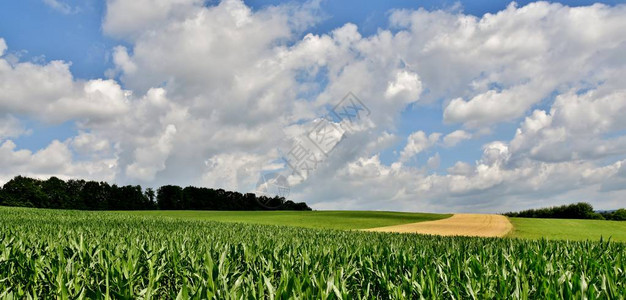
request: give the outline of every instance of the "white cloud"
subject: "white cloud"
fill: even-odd
[[[7,46],[5,40],[2,38],[0,38],[0,57],[2,57],[7,49]]]
[[[9,114],[4,116],[0,116],[0,141],[7,138],[14,138],[31,132],[25,128],[22,124],[19,119]]]
[[[107,0],[107,11],[103,23],[103,28],[104,32],[110,35],[120,37],[136,37],[144,33],[147,33],[171,19],[184,19],[187,13],[198,5],[202,4],[203,0],[137,0],[133,1],[115,0]]]
[[[94,135],[89,133],[84,132],[80,132],[77,136],[73,137],[70,144],[72,149],[78,153],[82,155],[90,155],[96,154],[107,153],[111,151],[111,146],[109,141],[105,139],[100,139]]]
[[[536,110],[524,120],[510,144],[517,157],[529,157],[536,160],[549,161],[588,160],[626,154],[626,139],[619,133],[626,129],[626,123],[622,117],[626,111],[626,91],[618,90],[608,93],[602,87],[597,90],[591,90],[583,94],[578,94],[570,92],[557,96],[549,113],[542,110]],[[610,137],[602,137],[614,134],[618,136]]]
[[[424,131],[418,131],[411,134],[407,139],[407,143],[405,147],[400,154],[399,162],[406,162],[411,158],[434,145],[438,142],[441,135],[440,133],[431,133],[428,137]]]
[[[429,157],[427,161],[427,165],[429,169],[434,170],[438,169],[441,163],[441,159],[439,153],[437,153],[433,156]]]
[[[389,82],[385,93],[386,98],[398,97],[402,98],[404,102],[409,102],[417,100],[418,97],[422,90],[422,86],[417,74],[403,70],[397,73],[395,81]]]
[[[616,58],[617,53],[624,50],[626,38],[621,29],[626,25],[626,5],[608,6],[600,4],[582,7],[571,7],[543,2],[535,2],[522,7],[512,4],[506,9],[494,14],[486,14],[480,18],[462,14],[441,11],[429,12],[421,9],[416,11],[400,10],[392,14],[391,23],[402,30],[396,36],[399,53],[408,64],[421,66],[418,72],[423,85],[429,89],[428,99],[434,100],[443,97],[451,100],[445,108],[444,118],[448,122],[462,123],[471,127],[487,126],[497,122],[513,120],[524,115],[529,108],[550,95],[554,91],[583,82],[594,84],[599,82],[616,80],[614,72],[624,68],[624,60]]]
[[[455,131],[450,133],[446,135],[443,139],[444,144],[448,147],[452,147],[465,140],[472,138],[472,134],[467,132],[463,130],[457,130]]]
[[[243,1],[227,0],[211,6],[200,0],[108,0],[102,31],[128,44],[111,49],[114,68],[106,73],[111,79],[80,80],[73,77],[68,62],[29,63],[0,58],[0,106],[5,118],[0,119],[0,181],[16,174],[39,176],[54,175],[112,180],[123,183],[200,185],[252,191],[261,170],[279,169],[277,144],[304,130],[351,91],[360,98],[372,113],[343,138],[311,178],[293,185],[293,199],[310,203],[317,208],[385,209],[435,211],[492,211],[538,204],[558,204],[579,192],[603,207],[624,198],[617,187],[623,182],[625,111],[626,35],[626,5],[574,7],[538,2],[520,8],[513,4],[501,12],[477,17],[449,11],[403,10],[390,13],[391,30],[382,28],[370,36],[362,36],[355,24],[345,24],[325,34],[306,33],[306,28],[318,19],[315,3],[280,5],[252,11]],[[75,121],[80,133],[64,142],[55,141],[40,151],[21,150],[9,138],[28,132],[19,121],[24,117],[46,122]],[[417,130],[406,137],[398,135],[399,118],[410,102],[413,110],[427,104],[442,108],[444,123],[460,123],[463,128],[444,135]],[[447,146],[445,157],[450,157],[462,141],[479,136],[487,141],[475,162],[458,161],[443,174],[428,174],[441,166],[438,146]],[[499,122],[517,122],[523,118],[514,137],[498,136],[499,141],[488,140]],[[408,140],[397,161],[389,164],[382,153],[404,138]],[[413,167],[406,162],[432,148],[426,167]],[[7,51],[5,41],[0,39],[0,57]]]
[[[540,87],[536,87],[525,85],[519,85],[503,91],[489,90],[475,96],[471,99],[466,101],[461,98],[457,98],[452,100],[445,109],[444,114],[444,120],[447,122],[463,122],[470,127],[474,127],[499,121],[513,119],[524,114],[531,105],[539,101],[548,94],[548,89]]]
[[[98,79],[87,81],[75,81],[69,69],[69,64],[61,61],[53,61],[43,65],[25,62],[12,65],[6,60],[0,58],[0,105],[0,109],[14,113],[30,115],[38,119],[53,122],[61,122],[73,119],[99,121],[116,117],[125,113],[127,109],[126,92],[122,90],[118,83],[111,80],[104,80]]]
[[[155,183],[199,184],[247,191],[257,181],[260,171],[276,163],[276,147],[291,129],[303,130],[311,122],[351,90],[371,111],[368,121],[346,136],[310,178],[292,187],[295,199],[307,201],[318,208],[380,208],[406,210],[462,210],[485,211],[528,205],[540,197],[560,201],[573,187],[590,195],[604,182],[612,181],[622,162],[595,163],[578,158],[542,160],[540,153],[550,153],[550,142],[543,152],[533,149],[533,141],[571,139],[575,136],[590,136],[618,131],[624,126],[613,115],[621,114],[619,89],[626,83],[620,76],[626,65],[622,56],[625,7],[595,6],[572,8],[558,4],[534,3],[523,7],[509,6],[506,10],[479,18],[452,12],[398,11],[390,14],[395,31],[383,30],[364,38],[354,24],[346,24],[327,34],[307,34],[299,41],[296,34],[314,19],[309,6],[282,6],[253,11],[240,1],[226,1],[206,8],[191,0],[174,7],[167,2],[151,1],[155,11],[145,12],[133,9],[134,4],[110,1],[104,32],[131,40],[131,48],[115,48],[113,59],[125,85],[143,97],[132,100],[123,121],[93,126],[91,133],[117,144],[118,163],[130,177],[137,176]],[[537,112],[520,126],[521,133],[512,140],[485,143],[482,157],[473,163],[458,162],[445,174],[427,174],[425,169],[405,165],[411,158],[441,143],[449,148],[477,135],[485,136],[496,122],[515,120],[527,114],[529,109],[554,93],[558,94],[550,112]],[[477,131],[458,130],[444,136],[417,131],[410,135],[397,163],[385,166],[378,155],[399,138],[389,133],[397,123],[399,113],[415,100],[430,102],[442,100],[445,122],[460,123]],[[597,149],[580,151],[579,158],[591,152],[617,153],[622,147],[618,139]],[[169,125],[176,127],[170,148],[156,146]],[[591,96],[569,94],[571,89],[594,87],[602,82],[604,87]],[[167,149],[155,152],[158,159],[143,161],[138,149]],[[437,169],[441,159],[438,153],[428,159],[430,168]],[[131,173],[128,166],[145,166],[150,171]],[[614,201],[616,195],[603,194],[599,199]],[[324,87],[316,80],[320,75],[328,80]],[[295,21],[297,15],[307,17],[304,23]],[[583,117],[575,117],[583,111],[594,112]]]
[[[295,197],[321,199],[312,203],[315,208],[336,209],[342,207],[367,209],[385,207],[385,209],[446,212],[465,211],[502,212],[514,209],[565,203],[573,199],[589,201],[598,207],[609,207],[618,203],[614,195],[604,194],[601,199],[587,196],[598,195],[597,191],[609,179],[614,178],[625,161],[619,161],[601,168],[585,162],[572,162],[548,163],[528,161],[514,168],[508,165],[510,157],[506,145],[502,143],[494,143],[485,147],[483,158],[473,166],[460,162],[454,166],[448,175],[426,174],[421,170],[413,168],[383,165],[377,157],[358,159],[331,177],[317,177],[307,186],[293,189]],[[572,197],[575,190],[585,192],[586,197],[576,196]]]
[[[232,190],[237,190],[245,193],[246,192],[254,191],[255,185],[262,171],[267,164],[269,158],[266,156],[254,155],[238,152],[236,153],[222,154],[216,155],[210,158],[205,162],[206,168],[202,178],[203,185]]]
[[[13,141],[7,140],[0,145],[0,163],[3,167],[3,171],[0,174],[0,181],[5,182],[9,180],[17,174],[39,178],[46,178],[52,176],[58,176],[65,179],[76,178],[85,178],[97,180],[106,180],[110,181],[114,180],[116,171],[116,160],[111,158],[93,159],[92,160],[80,161],[73,160],[72,154],[66,143],[55,140],[50,143],[47,147],[33,153],[29,150],[19,150]]]
[[[126,175],[133,179],[137,179],[143,181],[149,181],[153,180],[157,172],[163,170],[165,167],[165,161],[169,155],[173,147],[173,140],[176,133],[176,127],[171,124],[166,127],[164,132],[153,143],[145,147],[135,149],[135,162],[127,166],[126,171]]]
[[[307,14],[309,8],[303,6],[301,14],[291,9],[274,8],[253,12],[240,2],[226,1],[216,6],[194,7],[183,16],[173,17],[154,30],[155,34],[137,36],[131,51],[120,47],[115,49],[114,60],[126,86],[140,92],[163,83],[168,96],[167,102],[186,110],[186,115],[176,125],[180,133],[162,171],[154,179],[165,181],[183,170],[183,166],[234,151],[266,157],[285,136],[282,130],[292,122],[303,120],[310,121],[321,115],[320,108],[338,103],[348,91],[368,95],[363,100],[372,111],[373,121],[362,122],[355,130],[364,131],[374,130],[374,134],[386,135],[385,127],[376,127],[375,122],[390,122],[407,103],[417,100],[421,89],[418,77],[414,72],[397,68],[394,62],[370,66],[385,71],[385,77],[372,77],[364,81],[362,68],[369,68],[367,61],[356,58],[352,48],[362,47],[374,56],[377,40],[363,41],[355,26],[348,24],[327,35],[318,36],[308,35],[288,47],[284,41],[293,39],[293,23],[290,16]],[[314,78],[322,67],[330,69],[331,84],[310,102],[298,98],[298,93],[316,83],[295,81],[296,75],[307,74]],[[135,161],[130,154],[139,143],[129,140],[120,144],[122,165]],[[376,99],[383,99],[388,82],[395,84],[395,94],[385,103],[379,103]],[[348,147],[369,147],[367,139],[353,139],[342,144]],[[205,171],[193,166],[185,171],[189,178],[199,178]],[[164,111],[156,112],[146,123],[153,125]],[[127,132],[134,123],[130,117],[128,124],[118,130]],[[131,105],[131,116],[137,114]],[[186,147],[187,143],[194,143],[194,147]],[[366,90],[358,87],[363,83]],[[160,121],[156,128],[162,128]]]
[[[126,47],[122,46],[116,46],[113,50],[113,62],[119,69],[121,71],[126,74],[132,74],[137,71],[137,67],[135,63],[133,63],[129,55]]]
[[[448,174],[453,175],[469,176],[473,173],[474,169],[472,165],[469,164],[464,162],[459,161],[455,163],[455,165],[447,169]]]
[[[59,0],[43,0],[44,3],[55,10],[60,12],[64,14],[73,14],[78,12],[80,10],[76,7],[73,8],[73,7],[69,5],[69,4]]]

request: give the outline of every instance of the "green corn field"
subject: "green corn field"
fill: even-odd
[[[623,299],[626,295],[626,244],[608,241],[579,242],[486,238],[439,237],[348,231],[303,229],[290,227],[223,223],[121,215],[103,212],[93,212],[0,208],[0,298],[5,299],[132,299],[414,299]]]

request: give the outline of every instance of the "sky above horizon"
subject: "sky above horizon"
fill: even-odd
[[[79,178],[153,187],[168,184],[203,186],[248,192],[267,191],[259,182],[271,177],[290,189],[288,199],[306,202],[315,209],[357,209],[448,212],[498,212],[584,201],[601,210],[626,206],[626,63],[626,4],[622,1],[503,2],[499,1],[325,1],[83,0],[26,0],[0,2],[0,183],[17,176]]]

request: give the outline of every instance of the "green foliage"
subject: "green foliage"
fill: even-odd
[[[569,219],[594,219],[598,220],[607,219],[612,219],[609,215],[594,212],[592,205],[588,203],[580,202],[579,203],[545,208],[525,210],[518,212],[510,212],[503,214],[509,217],[534,218],[546,218]]]
[[[622,208],[611,212],[601,212],[601,216],[602,215],[604,219],[610,220],[621,221],[626,221],[626,209]]]
[[[45,195],[41,189],[41,181],[21,176],[17,176],[5,184],[2,189],[3,199],[3,205],[10,206],[37,207],[47,207],[48,202]]]
[[[626,209],[622,209],[624,208],[620,209],[619,209],[614,212],[613,215],[614,220],[619,220],[623,221],[626,220]]]
[[[182,299],[373,299],[473,299],[478,298],[515,299],[623,299],[626,292],[626,244],[611,242],[563,242],[529,240],[445,237],[308,229],[288,227],[235,224],[169,218],[141,217],[101,212],[39,210],[19,208],[0,208],[0,298],[40,298],[103,299],[107,298]]]
[[[157,203],[159,208],[164,210],[168,210],[181,209],[183,205],[183,189],[179,186],[170,185],[166,185],[158,188],[157,199]]]
[[[7,206],[88,210],[151,210],[156,209],[175,210],[266,210],[270,207],[279,210],[311,210],[306,203],[295,203],[282,197],[270,198],[249,193],[244,195],[240,193],[220,189],[200,188],[189,186],[184,189],[178,186],[171,185],[161,186],[156,196],[153,189],[149,188],[144,193],[141,186],[137,185],[118,186],[102,182],[79,180],[70,180],[66,182],[53,176],[47,180],[40,180],[21,176],[17,176],[0,188],[0,205]]]

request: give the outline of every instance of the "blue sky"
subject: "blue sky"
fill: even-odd
[[[560,203],[570,195],[567,189],[551,190],[555,186],[580,185],[581,193],[593,195],[600,206],[612,207],[621,196],[620,192],[598,193],[600,181],[620,181],[624,129],[619,121],[603,115],[579,128],[568,119],[583,102],[603,113],[601,104],[620,97],[623,86],[613,75],[622,71],[621,36],[615,29],[624,10],[623,1],[605,1],[592,7],[593,1],[568,1],[547,3],[486,1],[243,1],[194,1],[141,0],[143,7],[118,1],[25,0],[0,2],[0,37],[8,47],[0,58],[8,66],[1,78],[21,84],[27,77],[49,79],[56,84],[33,91],[38,85],[4,86],[7,99],[0,98],[0,141],[14,158],[31,155],[20,162],[3,162],[12,166],[3,179],[25,172],[35,176],[92,177],[98,179],[155,186],[166,182],[248,189],[260,170],[273,170],[263,163],[274,160],[270,138],[258,138],[277,128],[284,134],[312,122],[318,112],[348,91],[356,92],[372,109],[373,126],[358,132],[352,140],[360,152],[335,154],[316,172],[339,180],[341,174],[367,172],[373,168],[380,174],[394,174],[369,184],[380,187],[380,198],[395,199],[392,209],[446,209],[434,200],[443,198],[457,208],[474,211],[509,207],[514,201],[526,201],[528,207],[540,195],[550,195],[551,202]],[[315,176],[294,182],[294,197],[320,208],[354,208],[385,209],[383,202],[342,190],[331,196],[318,190],[329,183]],[[575,178],[561,184],[563,170],[593,174],[605,179]],[[557,66],[574,60],[583,66],[571,75],[559,74]],[[593,32],[578,39],[569,33],[584,30],[573,16],[580,16]],[[43,156],[54,153],[58,163],[47,165]],[[245,107],[260,107],[258,112],[233,113]],[[421,200],[418,191],[426,185],[432,187]],[[297,29],[304,15],[314,20]],[[268,63],[266,76],[255,67]],[[598,142],[596,149],[584,145],[589,139]],[[208,42],[213,35],[221,37],[223,43]],[[43,166],[28,166],[40,156]],[[488,21],[497,24],[494,30],[482,25]],[[344,38],[349,39],[350,47],[340,46]],[[196,145],[200,139],[217,144]],[[352,188],[368,180],[353,180]],[[282,65],[282,71],[273,71],[274,64]],[[268,110],[262,107],[279,107],[287,110]],[[531,187],[514,184],[526,180]],[[482,198],[506,200],[482,202]],[[484,17],[489,12],[503,17]],[[240,59],[232,58],[229,53],[240,54]],[[396,193],[407,188],[406,196]],[[306,97],[307,105],[296,98]],[[238,164],[249,161],[254,167]]]

